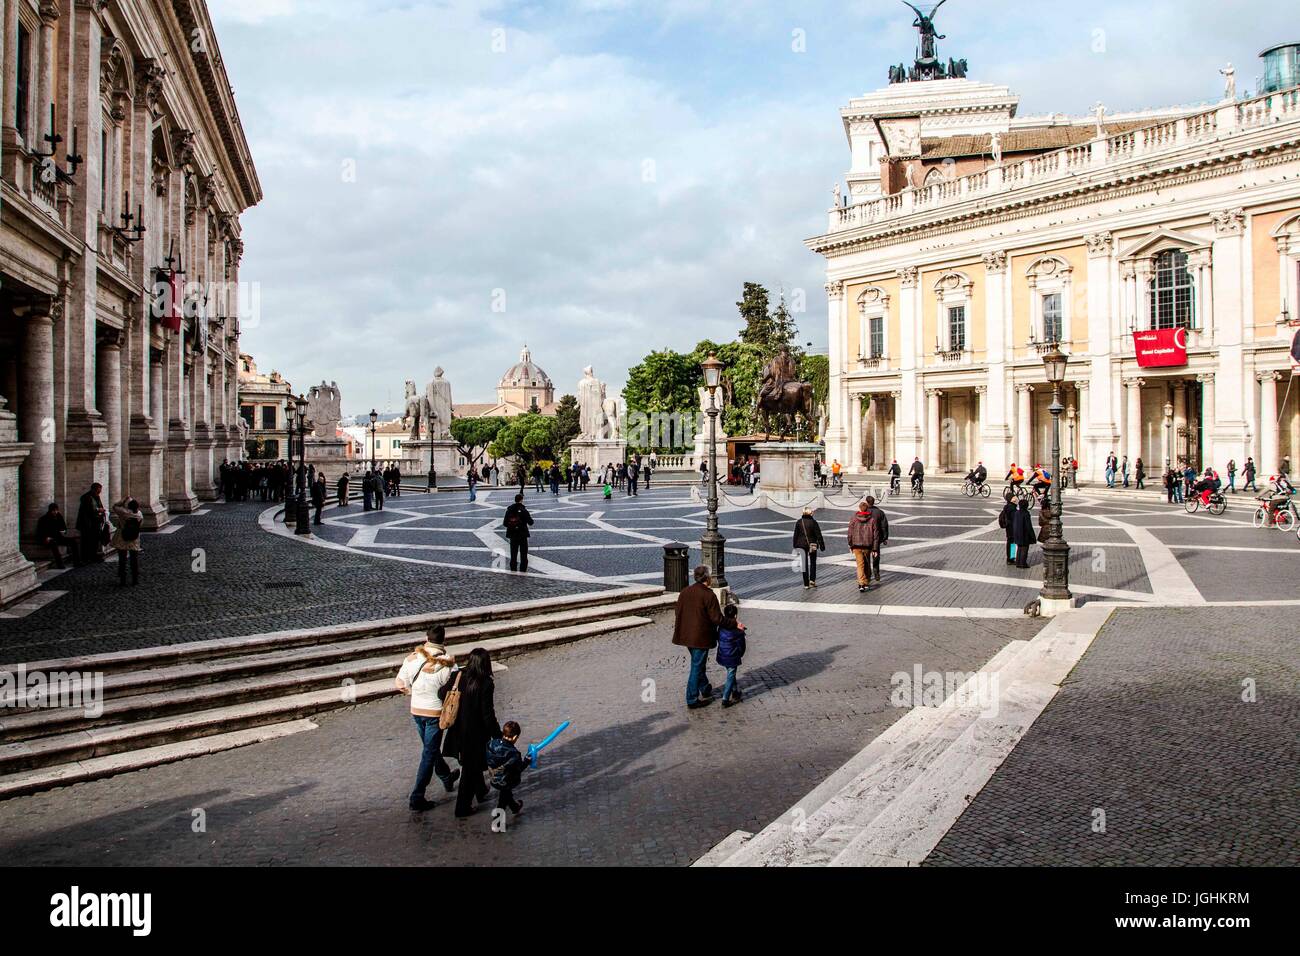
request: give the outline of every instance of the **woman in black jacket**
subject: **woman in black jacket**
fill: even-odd
[[[1016,547],[1016,566],[1020,568],[1028,568],[1029,550],[1036,538],[1028,500],[1022,498],[1013,517],[1012,532],[1012,540]]]
[[[812,508],[805,508],[802,517],[796,522],[793,539],[793,548],[804,552],[804,556],[801,560],[803,583],[805,589],[816,587],[816,562],[818,553],[825,550],[825,544],[819,524],[813,516]]]
[[[468,656],[466,663],[459,673],[460,696],[456,719],[444,736],[443,754],[457,758],[462,771],[455,807],[455,817],[466,817],[474,813],[473,802],[476,798],[480,803],[488,798],[489,791],[483,775],[487,768],[486,755],[488,742],[502,733],[494,708],[494,686],[490,656],[486,649],[476,647]],[[441,688],[440,695],[445,701],[447,692],[457,683],[454,677]]]
[[[1011,493],[1007,492],[1004,496],[1004,505],[999,517],[999,525],[1004,530],[1006,543],[1006,564],[1012,565],[1016,562],[1012,554],[1012,546],[1014,539],[1014,524],[1016,509],[1015,499]]]

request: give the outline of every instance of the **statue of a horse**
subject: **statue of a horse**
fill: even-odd
[[[405,400],[404,419],[410,426],[412,430],[412,438],[417,440],[423,437],[421,433],[422,422],[427,421],[426,407],[428,403],[418,393],[417,387],[413,381],[407,380],[405,384]]]
[[[756,404],[757,410],[761,416],[764,434],[771,434],[770,417],[776,415],[781,435],[799,435],[801,423],[805,432],[811,426],[815,416],[814,390],[810,383],[793,380],[797,370],[792,358],[786,351],[771,360],[764,369]]]

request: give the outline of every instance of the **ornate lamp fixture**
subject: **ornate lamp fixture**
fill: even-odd
[[[78,134],[77,126],[73,126],[71,152],[65,155],[65,161],[71,169],[64,171],[54,160],[63,137],[55,131],[55,104],[51,102],[49,131],[41,138],[50,145],[49,151],[31,150],[30,155],[39,161],[42,168],[41,176],[47,182],[56,182],[69,185],[73,184],[77,168],[84,160],[77,150]]]

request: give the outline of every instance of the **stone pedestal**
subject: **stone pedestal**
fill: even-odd
[[[19,550],[19,467],[29,455],[32,444],[17,442],[17,425],[15,415],[7,411],[5,398],[0,397],[0,502],[4,503],[0,510],[0,605],[6,605],[39,587],[34,566]]]
[[[755,493],[762,496],[768,506],[800,510],[805,507],[820,508],[825,506],[824,493],[815,485],[813,466],[815,460],[822,450],[821,445],[812,443],[775,441],[758,443],[751,450],[758,456],[760,480]]]
[[[304,459],[307,466],[314,466],[317,475],[324,473],[328,482],[334,482],[350,465],[346,455],[347,443],[341,438],[316,438],[309,435],[304,442]]]
[[[593,471],[593,476],[610,464],[617,465],[625,461],[627,452],[627,442],[622,439],[580,439],[569,442],[570,463],[587,465]]]
[[[436,470],[439,480],[463,477],[465,469],[460,468],[460,452],[458,444],[454,440],[446,439],[431,440],[423,439],[403,443],[401,466],[404,475],[421,476],[427,475],[431,466]]]

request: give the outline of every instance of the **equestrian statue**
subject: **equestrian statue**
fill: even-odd
[[[815,425],[815,412],[814,391],[812,384],[799,380],[797,363],[787,348],[783,349],[764,366],[756,403],[757,412],[761,415],[764,434],[771,437],[771,417],[775,416],[782,438],[788,434],[797,438],[806,435]]]

